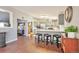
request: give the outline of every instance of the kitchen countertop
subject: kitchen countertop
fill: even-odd
[[[65,32],[60,30],[56,30],[44,29],[36,29],[37,32],[63,32],[61,33]]]

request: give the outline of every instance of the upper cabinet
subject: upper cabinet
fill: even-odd
[[[0,7],[0,28],[12,28],[13,26],[13,14],[12,16],[13,13],[11,11],[2,9]]]

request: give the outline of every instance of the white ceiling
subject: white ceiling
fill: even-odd
[[[32,16],[38,17],[41,16],[45,16],[43,15],[48,16],[58,16],[59,13],[64,12],[64,9],[65,11],[66,6],[14,6],[12,7],[24,13],[28,14]]]

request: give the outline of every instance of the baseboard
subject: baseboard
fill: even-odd
[[[17,38],[6,42],[6,44],[9,43],[13,42],[17,40]]]

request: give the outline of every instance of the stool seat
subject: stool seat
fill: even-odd
[[[52,36],[58,37],[56,38],[61,38],[61,35],[55,34]]]

